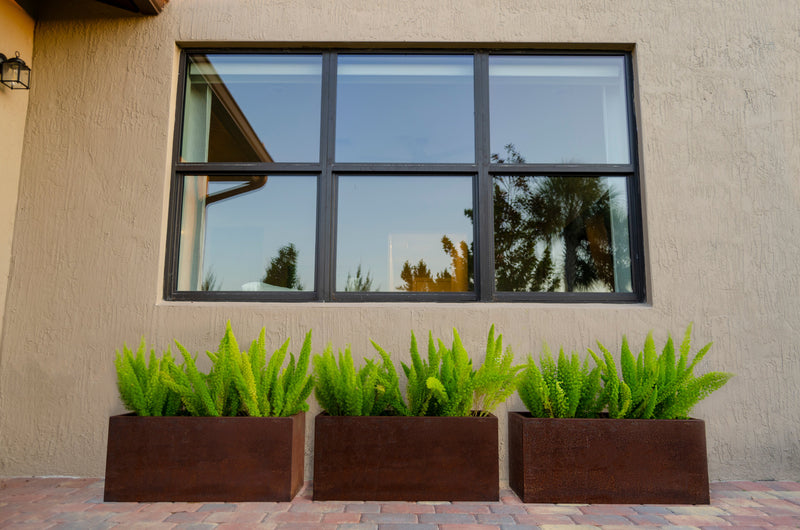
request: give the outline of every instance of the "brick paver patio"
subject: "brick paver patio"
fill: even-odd
[[[0,528],[73,529],[137,528],[202,530],[207,529],[246,529],[435,530],[471,530],[588,528],[621,529],[633,526],[646,526],[679,529],[747,528],[800,529],[800,482],[721,482],[711,484],[711,506],[637,505],[579,505],[523,504],[511,490],[502,490],[500,502],[481,503],[373,502],[312,502],[310,483],[291,503],[103,503],[103,481],[97,479],[43,478],[0,479]]]

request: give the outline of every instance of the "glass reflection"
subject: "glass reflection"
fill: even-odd
[[[474,162],[474,131],[473,56],[399,55],[339,55],[338,60],[337,84],[336,160],[340,162],[448,163],[463,162]]]
[[[185,291],[314,291],[314,279],[316,219],[316,176],[257,176],[253,177],[187,176],[184,180],[184,198],[182,212],[178,280],[178,290]]]
[[[497,291],[562,292],[632,292],[626,178],[620,177],[495,176],[494,181],[494,216],[495,282]]]
[[[472,179],[468,177],[374,177],[355,176],[338,178],[338,205],[336,291],[419,292],[460,292],[473,290],[472,225]]]
[[[317,162],[319,158],[321,91],[321,56],[289,55],[196,55],[189,56],[187,75],[181,160],[187,162]]]
[[[490,56],[489,61],[490,119],[490,145],[494,162],[561,163],[595,163],[626,164],[630,162],[624,58],[615,56],[535,56]],[[521,156],[518,160],[508,159],[505,150],[510,147]]]

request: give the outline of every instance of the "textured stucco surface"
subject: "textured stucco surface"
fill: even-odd
[[[477,358],[491,322],[496,324],[519,357],[539,350],[542,341],[583,351],[597,339],[617,349],[622,332],[638,345],[651,328],[660,342],[694,320],[696,344],[715,341],[703,368],[732,371],[738,376],[694,411],[706,421],[711,479],[800,479],[800,318],[800,281],[798,277],[800,212],[800,4],[783,0],[747,1],[641,0],[612,1],[348,0],[321,2],[314,0],[172,0],[160,17],[74,20],[46,16],[37,27],[34,57],[36,74],[27,123],[0,368],[0,475],[103,475],[107,416],[122,411],[115,392],[113,350],[142,336],[161,349],[176,337],[195,352],[214,347],[228,318],[241,340],[251,339],[263,325],[273,346],[289,335],[297,348],[306,330],[313,327],[317,352],[330,340],[337,348],[351,342],[356,355],[371,354],[370,337],[405,360],[410,330],[444,336],[456,325]],[[176,83],[177,44],[324,43],[485,43],[560,46],[621,46],[635,51],[649,301],[642,305],[492,304],[248,304],[165,303],[160,301],[166,227],[168,182]],[[505,478],[505,411],[501,409],[501,476]]]
[[[25,126],[28,102],[28,90],[12,90],[0,84],[0,332],[1,334],[11,259],[14,224],[16,213]],[[11,0],[0,0],[0,52],[11,59],[18,50],[21,58],[30,66],[33,47],[34,31],[34,22],[26,12]]]

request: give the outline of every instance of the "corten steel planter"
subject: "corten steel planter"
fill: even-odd
[[[684,420],[588,419],[567,419],[533,418],[529,413],[509,412],[508,419],[510,487],[527,503],[704,504],[710,504],[704,421],[695,419]]]
[[[296,495],[303,483],[305,423],[305,412],[290,417],[272,418],[238,417],[142,417],[131,414],[110,417],[109,424],[104,500],[130,502],[181,501],[203,502],[218,501],[242,502],[249,501],[289,501]]]
[[[313,496],[315,500],[436,501],[495,501],[499,499],[498,422],[496,416],[478,417],[452,417],[332,416],[322,413],[315,418],[315,435]]]

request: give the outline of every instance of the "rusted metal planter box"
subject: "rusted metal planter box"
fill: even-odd
[[[377,417],[331,416],[324,413],[315,418],[314,483],[313,494],[314,500],[439,501],[495,501],[499,499],[498,422],[496,416],[478,417]]]
[[[695,419],[681,420],[587,419],[566,419],[532,418],[529,413],[510,412],[508,418],[510,487],[527,503],[696,504],[710,503],[704,421]]]
[[[290,501],[303,485],[305,423],[305,412],[290,417],[278,418],[233,417],[142,417],[131,414],[110,417],[109,425],[104,500],[130,502],[182,501],[202,502]]]

